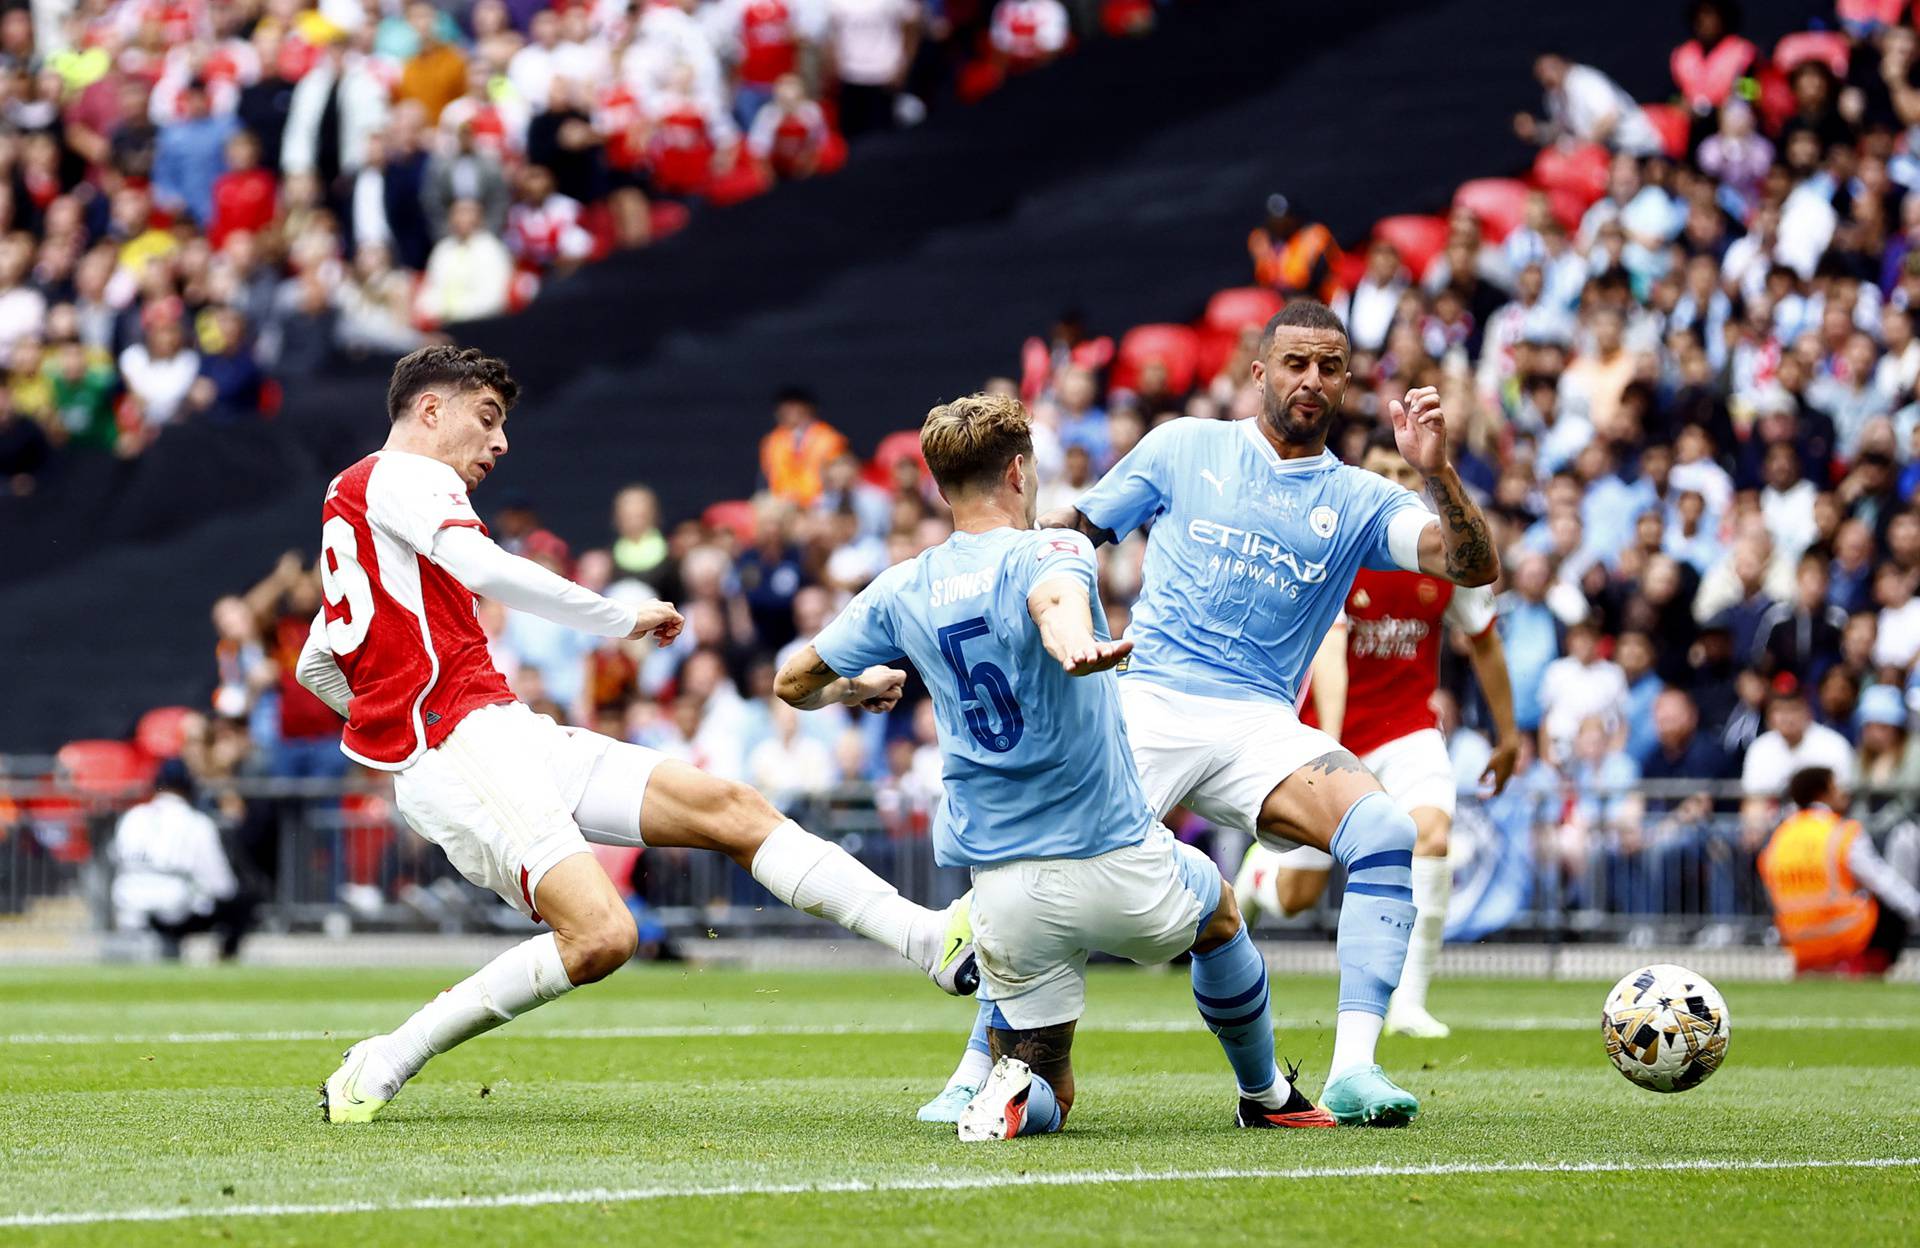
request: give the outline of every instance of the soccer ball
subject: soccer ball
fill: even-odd
[[[1656,964],[1634,971],[1619,981],[1606,998],[1600,1025],[1608,1057],[1623,1076],[1645,1089],[1666,1093],[1688,1090],[1707,1079],[1724,1061],[1730,1036],[1730,1021],[1722,995],[1701,976],[1675,964]]]

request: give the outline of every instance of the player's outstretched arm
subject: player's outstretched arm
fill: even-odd
[[[1408,392],[1405,401],[1392,401],[1389,410],[1399,451],[1424,477],[1428,494],[1441,521],[1422,530],[1419,543],[1419,571],[1465,586],[1487,586],[1499,577],[1500,565],[1483,515],[1448,460],[1446,426],[1437,389],[1422,386]]]
[[[1097,546],[1114,542],[1117,537],[1112,531],[1095,525],[1075,507],[1065,506],[1037,516],[1036,527],[1040,529],[1058,528],[1078,531],[1089,538]]]
[[[636,610],[606,598],[517,555],[510,554],[474,527],[455,526],[441,529],[434,538],[430,558],[473,592],[511,607],[597,636],[636,638],[652,634],[663,647],[677,636],[685,621],[669,603],[646,603]]]
[[[776,695],[796,709],[813,710],[836,704],[856,706],[877,714],[889,711],[900,701],[907,673],[884,665],[870,666],[855,677],[840,677],[820,656],[811,643],[792,656],[777,675],[774,688]]]
[[[325,615],[323,610],[316,614],[308,636],[296,664],[295,675],[297,682],[311,692],[342,718],[347,718],[352,689],[327,641]]]
[[[1478,636],[1468,640],[1468,655],[1487,701],[1497,734],[1497,738],[1488,766],[1480,778],[1481,783],[1491,785],[1495,796],[1504,790],[1517,765],[1520,739],[1514,712],[1512,687],[1502,641],[1496,628],[1488,627]]]
[[[1039,583],[1028,595],[1028,610],[1039,629],[1043,645],[1071,676],[1081,676],[1111,669],[1119,664],[1132,650],[1132,642],[1123,639],[1103,641],[1096,636],[1092,625],[1091,602],[1085,589],[1077,580],[1056,578]]]

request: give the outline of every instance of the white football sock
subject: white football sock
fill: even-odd
[[[1364,1010],[1342,1010],[1337,1014],[1335,1045],[1328,1072],[1328,1081],[1335,1079],[1350,1068],[1370,1065],[1375,1062],[1375,1050],[1384,1025],[1384,1017]]]
[[[390,1096],[431,1058],[572,990],[553,932],[548,932],[510,948],[473,975],[439,994],[388,1036],[377,1038],[376,1054],[393,1067],[397,1080],[384,1093]]]
[[[977,1090],[983,1086],[992,1066],[992,1058],[988,1052],[969,1047],[943,1090],[950,1090],[956,1086],[966,1086]]]
[[[896,890],[840,847],[815,836],[788,819],[770,833],[754,857],[751,874],[780,900],[798,910],[824,918],[889,947],[924,969],[931,969],[945,929],[944,915],[907,901]]]
[[[1393,997],[1393,1003],[1425,1010],[1428,987],[1442,946],[1452,883],[1450,867],[1446,858],[1414,856],[1411,868],[1412,901],[1417,911],[1413,931],[1399,985]]]

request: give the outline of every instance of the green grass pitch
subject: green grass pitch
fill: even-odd
[[[437,1060],[373,1126],[323,1127],[314,1090],[347,1043],[391,1025],[464,970],[372,972],[142,968],[0,972],[0,1244],[645,1244],[1077,1244],[1721,1243],[1743,1244],[1911,1243],[1920,1197],[1920,994],[1910,987],[1863,984],[1723,984],[1733,1023],[1728,1064],[1698,1090],[1666,1097],[1633,1088],[1606,1063],[1596,1023],[1605,984],[1443,980],[1432,1006],[1457,1029],[1447,1042],[1385,1041],[1382,1061],[1423,1099],[1426,1112],[1406,1131],[1237,1132],[1225,1059],[1195,1019],[1183,973],[1096,971],[1075,1058],[1081,1096],[1064,1135],[969,1147],[912,1114],[946,1076],[972,1012],[911,975],[633,968]],[[1302,1086],[1317,1093],[1330,1047],[1331,981],[1276,976],[1280,1052],[1306,1063]]]

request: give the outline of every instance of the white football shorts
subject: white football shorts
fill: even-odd
[[[973,873],[972,925],[981,978],[980,997],[995,1004],[1007,1029],[1029,1030],[1079,1019],[1085,1006],[1085,965],[1092,950],[1147,964],[1161,964],[1188,950],[1218,906],[1223,884],[1217,866],[1203,853],[1156,823],[1143,842],[1087,859],[1033,859],[976,869]]]
[[[1436,728],[1419,730],[1384,744],[1361,758],[1400,811],[1409,815],[1418,808],[1436,808],[1452,819],[1456,808],[1456,782],[1444,737]],[[1276,865],[1284,869],[1327,871],[1333,858],[1315,847],[1301,846],[1282,851]]]
[[[1329,735],[1300,721],[1291,707],[1271,701],[1237,700],[1175,691],[1140,677],[1123,677],[1119,682],[1123,714],[1136,767],[1151,809],[1161,819],[1175,806],[1184,805],[1213,824],[1255,834],[1260,811],[1269,793],[1300,767],[1341,748]]]
[[[488,706],[468,714],[442,743],[395,776],[396,805],[414,831],[438,846],[469,881],[489,889],[529,918],[540,921],[533,900],[546,872],[572,854],[589,852],[587,842],[640,845],[640,812],[647,783],[662,754],[584,730],[565,729],[519,702]]]

